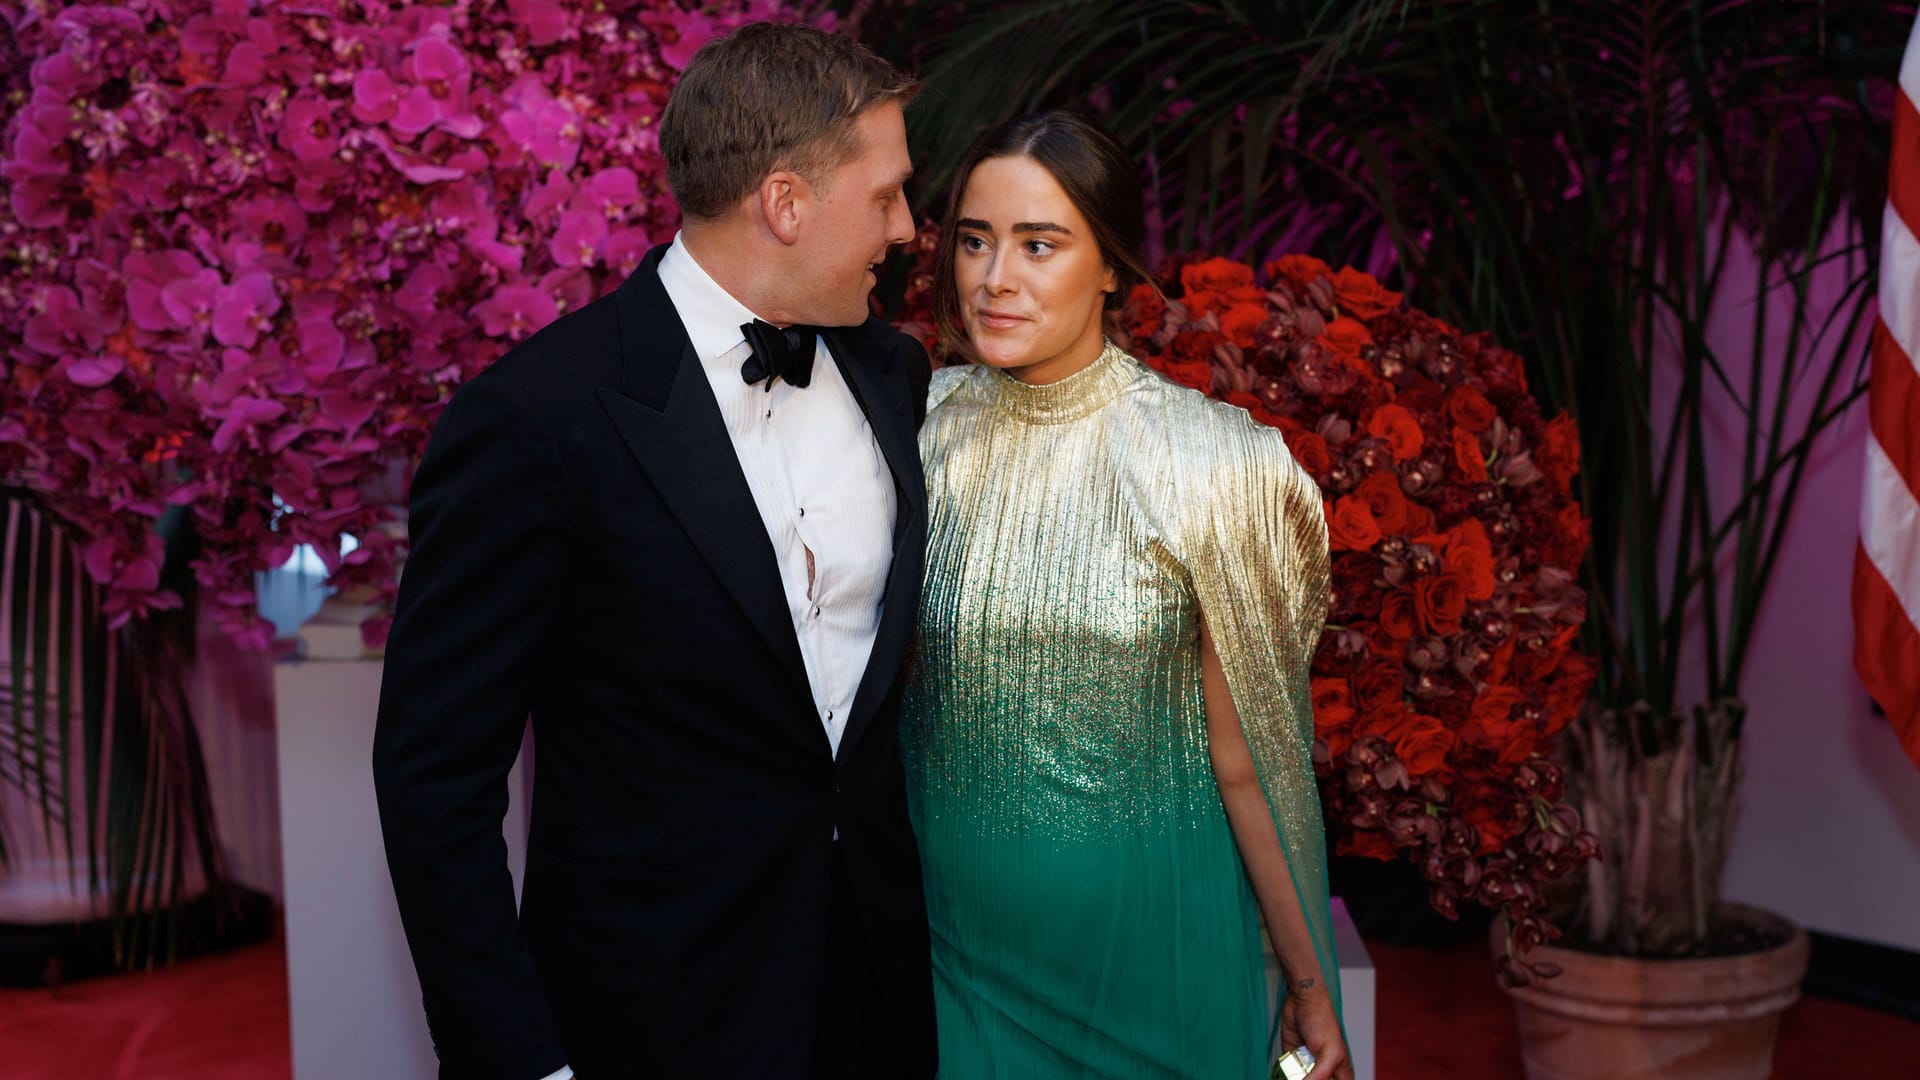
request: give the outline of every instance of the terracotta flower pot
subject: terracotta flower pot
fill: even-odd
[[[1529,1080],[1764,1080],[1770,1076],[1780,1014],[1797,1000],[1809,957],[1806,933],[1779,916],[1743,905],[1726,904],[1729,916],[1763,927],[1777,927],[1786,943],[1764,951],[1723,957],[1669,960],[1607,956],[1550,946],[1536,949],[1534,958],[1562,966],[1561,975],[1508,991],[1515,1005],[1523,1061]]]

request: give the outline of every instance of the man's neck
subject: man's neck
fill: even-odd
[[[716,284],[758,317],[775,325],[789,325],[794,321],[765,286],[772,253],[765,251],[765,240],[737,221],[689,222],[682,225],[680,241],[686,252]]]

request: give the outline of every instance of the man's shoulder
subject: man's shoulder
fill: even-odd
[[[595,386],[620,384],[621,338],[614,294],[609,293],[572,312],[564,314],[505,353],[478,377],[506,380],[545,411],[590,398]]]

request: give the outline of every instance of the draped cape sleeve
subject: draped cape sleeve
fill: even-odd
[[[1324,830],[1313,767],[1314,724],[1309,669],[1324,626],[1330,599],[1328,534],[1318,486],[1288,452],[1280,431],[1257,423],[1240,410],[1209,402],[1216,415],[1204,447],[1181,448],[1175,459],[1190,461],[1197,471],[1184,504],[1192,515],[1188,565],[1201,615],[1209,628],[1282,845],[1325,982],[1338,1011],[1340,1003],[1338,968],[1333,949]]]

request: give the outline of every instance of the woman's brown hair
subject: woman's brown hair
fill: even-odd
[[[1104,261],[1115,274],[1119,287],[1104,300],[1108,310],[1123,306],[1133,285],[1152,282],[1140,254],[1144,231],[1144,207],[1138,166],[1112,136],[1078,113],[1060,110],[1010,120],[982,134],[969,148],[961,162],[947,204],[936,265],[933,306],[935,324],[942,342],[964,356],[970,356],[955,276],[955,259],[958,239],[955,226],[966,187],[975,168],[984,161],[1005,157],[1027,157],[1046,169],[1090,227]]]

